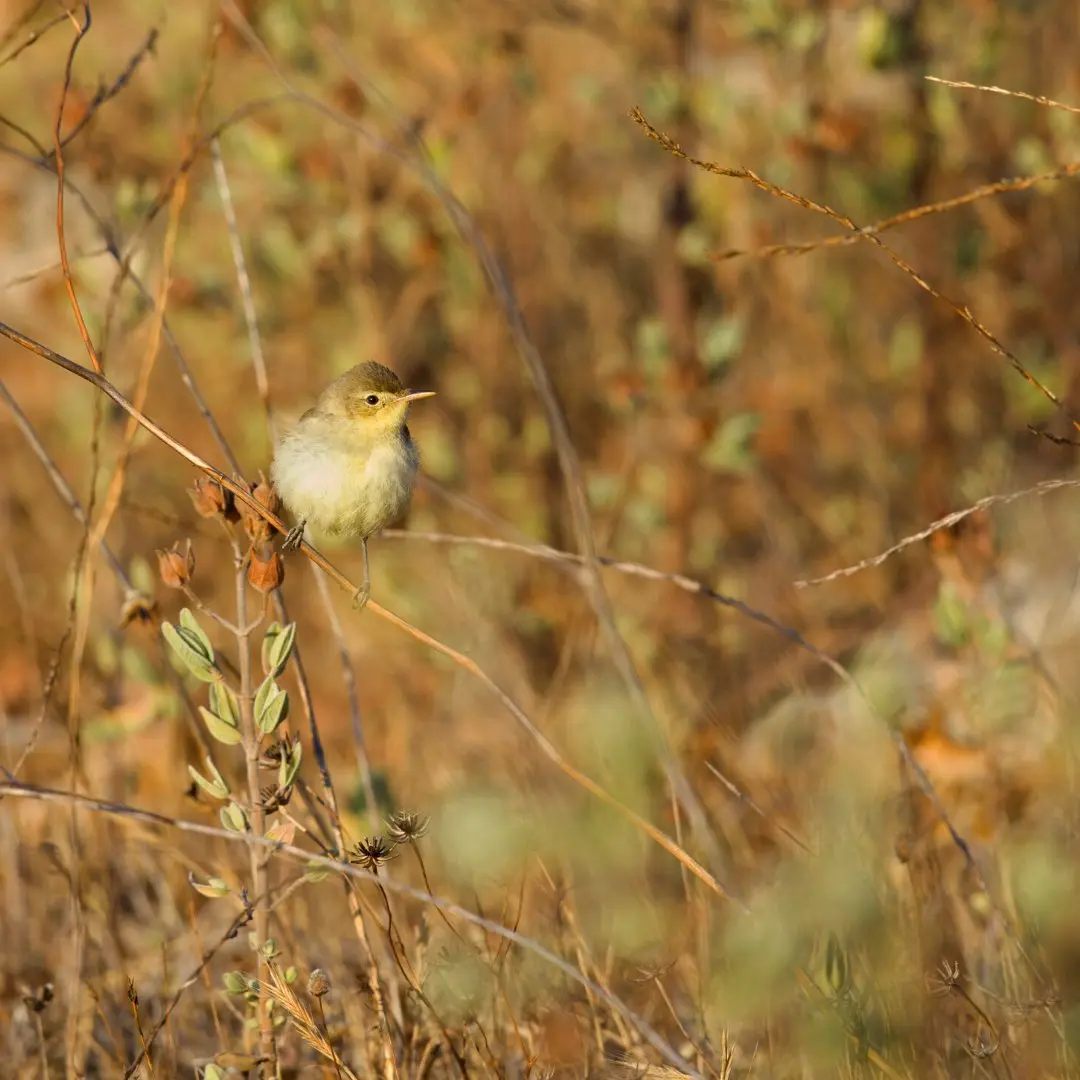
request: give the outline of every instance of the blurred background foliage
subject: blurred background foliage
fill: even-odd
[[[385,0],[241,0],[280,74],[226,18],[199,130],[257,103],[221,136],[276,411],[284,419],[302,412],[329,378],[365,358],[390,364],[409,385],[439,392],[412,415],[426,473],[407,530],[488,535],[576,550],[562,476],[543,408],[475,258],[424,181],[399,160],[421,136],[434,174],[458,197],[505,266],[570,425],[602,553],[691,577],[768,612],[856,671],[878,708],[912,735],[963,824],[989,843],[1006,820],[1004,788],[1054,800],[1065,766],[1020,784],[1010,769],[1044,768],[1053,740],[1032,661],[1012,654],[1033,606],[1065,619],[1078,527],[1069,492],[993,516],[993,535],[915,546],[876,569],[808,590],[791,585],[880,551],[943,513],[994,492],[1071,472],[1075,450],[1031,435],[1029,425],[1066,437],[1072,427],[968,326],[868,242],[764,259],[755,248],[833,236],[837,225],[742,181],[705,174],[668,155],[628,117],[633,106],[696,157],[751,171],[865,224],[1008,177],[1052,170],[1080,158],[1080,115],[1021,100],[932,84],[925,74],[983,82],[1080,103],[1080,15],[1070,0],[729,0]],[[791,975],[789,961],[828,914],[881,961],[921,974],[900,940],[874,933],[894,915],[880,883],[895,871],[887,793],[898,780],[887,734],[815,658],[783,636],[671,584],[605,572],[617,616],[660,724],[718,823],[728,870],[783,940],[733,919],[711,946],[728,957],[717,966],[690,940],[709,1023],[748,1024]],[[391,804],[440,808],[433,834],[452,880],[501,887],[537,853],[574,864],[587,933],[628,957],[656,942],[662,920],[637,894],[604,891],[641,871],[641,842],[605,811],[576,797],[474,681],[367,613],[356,621],[341,602],[378,789]],[[573,569],[514,554],[388,536],[372,544],[374,598],[477,660],[572,758],[631,806],[675,829],[657,766],[639,732]],[[214,11],[205,5],[99,0],[75,65],[64,130],[93,115],[64,153],[69,179],[131,249],[133,269],[156,290],[167,212],[139,224],[181,162]],[[1068,404],[1080,394],[1080,192],[1069,179],[988,198],[899,227],[885,238],[930,284],[972,312]],[[55,177],[45,168],[72,28],[62,22],[0,70],[0,288],[4,319],[76,360],[84,357],[56,257]],[[18,755],[65,621],[80,532],[15,426],[3,412],[0,698],[6,716],[5,761]],[[184,811],[186,737],[151,633],[116,627],[122,594],[99,572],[78,718],[96,793]],[[196,160],[177,242],[167,314],[172,333],[249,479],[268,466],[271,448],[218,189],[207,153]],[[229,603],[229,549],[186,498],[191,469],[141,434],[108,539],[139,586],[175,605],[151,574],[154,548],[194,539],[197,593],[210,605]],[[113,381],[130,392],[147,346],[152,308],[128,283],[109,304],[117,267],[85,206],[68,194],[67,240],[83,310]],[[88,501],[95,400],[89,387],[2,341],[0,373],[82,500]],[[366,813],[337,651],[306,565],[290,560],[286,583],[330,753],[360,829]],[[212,463],[226,465],[164,345],[151,380],[146,412]],[[709,775],[705,762],[736,770],[769,808],[828,854],[827,865],[781,859],[774,832]],[[1022,876],[1033,911],[1061,892],[1051,851],[1071,850],[1070,826],[1052,813]],[[31,776],[53,780],[66,766],[67,736],[58,710],[28,766]],[[1009,619],[983,612],[978,589],[1011,568]],[[115,461],[125,418],[106,406],[98,438],[103,462]],[[155,28],[158,37],[114,99],[95,106],[96,88],[112,85]],[[0,48],[3,57],[53,13],[44,7]],[[977,914],[977,958],[1003,955]],[[842,1044],[821,1030],[804,1044],[837,1054]],[[283,99],[291,84],[329,107]],[[24,10],[0,4],[0,33]]]

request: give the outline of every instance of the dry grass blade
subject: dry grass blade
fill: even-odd
[[[1068,112],[1080,114],[1080,107],[1069,105],[1041,95],[1036,95],[992,85],[984,85],[963,81],[955,81],[931,75],[924,75],[927,81],[957,89],[969,89],[1027,100],[1041,105],[1064,110]]]
[[[992,507],[1006,505],[1026,497],[1045,495],[1058,490],[1080,487],[1080,480],[1070,479],[1052,479],[1013,492],[990,495],[965,508],[951,513],[938,519],[919,531],[906,537],[885,551],[849,566],[835,570],[824,576],[794,582],[795,588],[803,588],[827,583],[880,565],[903,550],[927,539],[938,531],[952,527],[973,514]]]
[[[66,21],[69,17],[67,12],[60,12],[38,29],[32,32],[17,46],[7,55],[0,60],[0,69],[13,61],[27,49],[31,47],[51,29],[60,23]],[[3,44],[7,44],[6,40]]]
[[[74,59],[80,43],[89,31],[92,21],[90,4],[83,4],[83,24],[76,23],[76,35],[68,51],[64,72],[64,80],[53,131],[57,185],[56,230],[60,257],[67,294],[86,350],[94,370],[101,374],[103,369],[97,352],[90,338],[74,287],[67,251],[64,221],[65,169],[62,148],[61,132],[65,106],[71,83]],[[75,16],[69,15],[73,22]]]
[[[269,982],[266,987],[269,997],[288,1014],[293,1025],[303,1040],[319,1054],[330,1061],[352,1080],[358,1080],[355,1073],[345,1064],[336,1052],[308,1009],[303,1004],[276,965],[270,963],[269,968]]]
[[[931,204],[915,207],[861,228],[857,234],[844,234],[798,243],[776,244],[750,249],[733,249],[713,255],[714,262],[743,257],[769,258],[782,255],[800,255],[826,248],[849,246],[868,236],[882,233],[929,216],[949,212],[983,199],[998,195],[1025,191],[1040,184],[1063,180],[1080,174],[1080,162],[1072,162],[1040,174],[1002,180],[979,186],[963,194]]]

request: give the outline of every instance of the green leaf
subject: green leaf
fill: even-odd
[[[188,770],[196,784],[212,797],[221,800],[228,798],[229,794],[229,788],[220,774],[214,767],[212,763],[207,759],[212,771],[213,779],[208,780],[204,777],[192,766],[188,764]]]
[[[211,711],[226,722],[235,727],[239,725],[240,717],[239,704],[236,696],[222,679],[210,685],[209,698]]]
[[[745,336],[745,321],[739,314],[732,314],[715,319],[704,331],[701,344],[701,352],[706,365],[710,371],[715,373],[725,366],[738,355],[742,348]]]
[[[228,806],[220,808],[219,817],[225,829],[236,832],[246,832],[248,828],[247,818],[241,807],[232,801]]]
[[[317,863],[310,863],[308,869],[304,876],[306,881],[314,883],[322,881],[328,876],[329,870],[322,865]]]
[[[271,665],[269,651],[269,647],[277,636],[282,632],[282,628],[277,621],[273,621],[268,626],[265,632],[261,648],[261,661],[263,670],[265,675],[271,675]]]
[[[210,876],[204,883],[195,878],[193,874],[189,873],[189,884],[201,895],[213,899],[228,895],[230,889],[226,882],[220,877]]]
[[[204,682],[211,683],[218,681],[221,676],[211,658],[204,653],[200,638],[192,632],[184,628],[177,628],[165,620],[161,628],[163,636],[173,651],[192,675]]]
[[[232,995],[237,996],[247,993],[249,989],[249,978],[243,973],[235,970],[224,973],[222,980],[227,992]]]
[[[287,759],[282,761],[279,767],[279,786],[280,790],[286,790],[294,783],[300,767],[302,756],[302,744],[298,741],[293,744],[293,748]]]
[[[296,633],[296,625],[294,621],[283,628],[276,623],[272,624],[268,629],[264,638],[262,653],[264,671],[269,675],[280,675],[285,669],[294,644]]]
[[[210,1063],[204,1067],[203,1074],[203,1080],[225,1080],[225,1074],[216,1064]]]
[[[208,659],[213,660],[214,656],[214,649],[212,643],[190,609],[184,608],[180,610],[179,617],[181,627],[197,637]]]
[[[237,726],[226,721],[203,706],[199,706],[199,712],[211,736],[225,745],[239,745],[242,741],[242,736]]]
[[[756,412],[743,412],[729,417],[716,432],[702,456],[702,464],[716,472],[748,473],[754,465],[753,438],[762,423],[761,414]]]
[[[950,648],[958,648],[969,642],[972,632],[971,612],[957,588],[947,582],[942,584],[932,609],[932,620],[936,635],[940,642]]]
[[[266,705],[267,700],[279,689],[276,684],[273,674],[269,674],[256,690],[253,701],[253,711],[256,718],[262,712]]]
[[[267,735],[272,734],[286,717],[288,715],[289,701],[287,692],[276,686],[273,692],[266,696],[261,707],[256,713],[256,726],[261,733]]]

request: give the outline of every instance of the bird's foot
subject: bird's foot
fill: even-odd
[[[287,534],[282,544],[282,551],[285,553],[290,553],[298,550],[304,539],[304,534],[306,521],[301,521],[298,525],[294,526]]]
[[[357,589],[353,596],[353,609],[358,612],[363,610],[367,603],[370,597],[370,583],[366,582],[361,587]]]

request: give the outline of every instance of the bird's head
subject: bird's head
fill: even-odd
[[[320,396],[315,410],[322,415],[350,421],[356,424],[359,431],[371,438],[377,439],[397,434],[405,426],[411,402],[434,396],[433,391],[414,391],[404,387],[396,374],[385,366],[376,362],[365,362],[350,369],[331,383]]]

